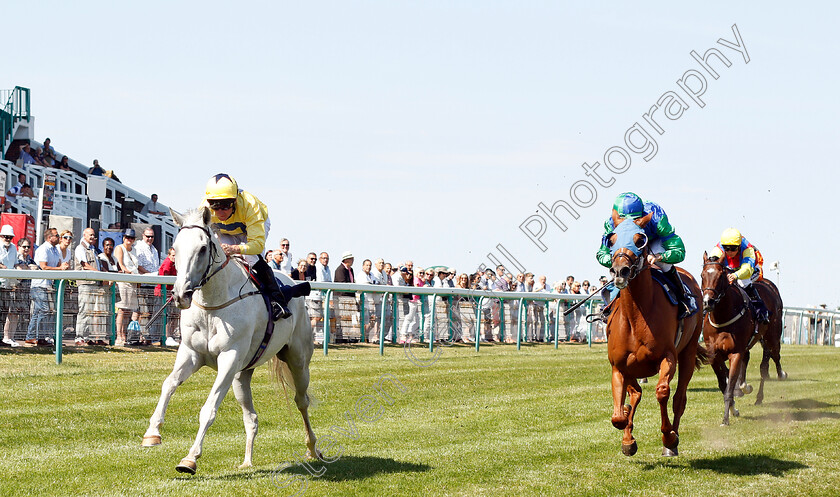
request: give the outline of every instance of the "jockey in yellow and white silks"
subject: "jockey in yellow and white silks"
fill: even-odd
[[[710,258],[716,258],[733,271],[727,275],[730,284],[738,283],[748,294],[755,309],[758,320],[765,323],[769,322],[769,312],[753,283],[762,277],[758,250],[735,228],[728,228],[722,233],[720,241],[711,251]]]
[[[264,260],[263,253],[270,226],[267,208],[256,196],[238,188],[236,181],[229,174],[221,173],[213,176],[208,181],[202,206],[210,208],[212,213],[211,225],[219,231],[223,250],[228,255],[240,255],[251,267],[251,271],[260,282],[272,301],[272,316],[274,320],[290,316],[285,297],[279,288],[270,268]]]

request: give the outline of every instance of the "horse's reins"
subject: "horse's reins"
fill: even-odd
[[[208,237],[208,242],[210,254],[210,258],[207,266],[198,285],[192,289],[195,292],[205,285],[211,278],[222,270],[232,259],[229,255],[225,254],[225,260],[216,269],[211,272],[213,264],[216,260],[217,250],[215,245],[212,241],[212,235],[206,226],[196,225],[184,225],[179,230],[195,228],[203,231]],[[254,295],[260,295],[259,289],[243,294],[241,293],[236,297],[220,305],[210,306],[200,304],[194,300],[191,303],[204,310],[217,310],[222,309],[238,301]]]
[[[724,323],[718,324],[712,320],[712,314],[709,312],[709,323],[714,327],[719,329],[733,324],[746,314],[747,305],[742,305],[739,313],[729,320]],[[713,296],[711,300],[717,305],[725,294],[725,290],[718,292],[717,288],[703,288],[704,292],[708,290],[713,292]],[[706,262],[703,267],[711,265],[721,266],[723,269],[728,270],[721,262],[716,261],[712,262]],[[743,304],[747,304],[745,300]],[[731,284],[726,286],[728,287],[732,285]]]

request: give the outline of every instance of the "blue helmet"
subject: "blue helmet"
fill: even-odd
[[[644,216],[644,203],[640,197],[634,193],[630,192],[625,192],[618,195],[614,203],[613,209],[617,212],[619,217],[634,219]]]

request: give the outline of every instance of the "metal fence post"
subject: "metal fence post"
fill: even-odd
[[[398,329],[398,313],[397,300],[400,293],[394,293],[392,297],[392,344],[397,343],[398,339],[397,335]]]
[[[474,335],[475,343],[475,349],[477,353],[480,347],[481,325],[483,316],[482,315],[482,303],[485,297],[482,296],[478,299],[476,307],[476,318],[475,337]]]
[[[504,344],[505,336],[505,320],[504,303],[505,305],[504,299],[499,298],[500,308],[500,312],[499,310],[500,318],[500,327],[499,342]]]
[[[115,345],[116,337],[116,319],[117,315],[116,304],[116,282],[111,282],[110,287],[110,312],[111,316],[109,344],[112,346]]]
[[[330,305],[332,294],[332,290],[327,290],[325,299],[326,303],[326,307],[324,313],[324,337],[323,350],[324,356],[328,356],[328,348],[330,337]]]
[[[430,321],[429,338],[429,348],[430,352],[434,352],[435,327],[435,323],[436,303],[437,294],[433,294],[431,297],[430,309],[431,309]]]
[[[804,311],[800,311],[800,318],[799,323],[797,340],[797,344],[800,344],[801,340],[802,331],[804,319]]]
[[[592,335],[593,325],[594,323],[590,321],[589,323],[588,321],[588,345],[590,349],[592,346]],[[587,315],[592,314],[592,307],[593,301],[591,298],[587,303]]]
[[[365,341],[365,293],[363,290],[360,294],[360,342],[364,343]]]
[[[517,324],[517,338],[516,340],[517,350],[521,350],[522,326],[522,320],[523,310],[524,298],[520,298],[519,301],[518,317]]]
[[[381,314],[380,318],[381,318],[379,329],[379,351],[381,356],[384,355],[384,340],[385,334],[384,325],[386,321],[387,310],[388,300],[389,293],[385,293],[382,297]]]
[[[56,293],[56,317],[55,340],[55,350],[56,364],[62,364],[63,314],[65,297],[64,296],[67,280],[62,279],[58,281]]]
[[[160,337],[160,345],[164,347],[166,338],[168,317],[168,306],[166,305],[167,299],[167,294],[166,285],[160,285],[161,289],[161,305],[163,306],[162,317],[162,329]]]

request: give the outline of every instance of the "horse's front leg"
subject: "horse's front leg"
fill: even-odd
[[[733,353],[729,355],[730,367],[729,378],[726,390],[724,393],[724,410],[723,419],[721,425],[725,426],[729,425],[729,417],[730,411],[736,413],[734,402],[736,384],[738,383],[740,376],[742,357],[742,353]]]
[[[612,372],[612,377],[611,384],[614,406],[614,411],[611,420],[614,427],[620,430],[624,430],[628,424],[629,406],[625,408],[624,403],[626,396],[626,387],[623,374],[613,365]]]
[[[214,421],[218,410],[237,373],[235,365],[240,364],[237,360],[238,350],[234,348],[223,352],[217,357],[218,371],[217,376],[207,400],[200,411],[200,427],[195,441],[188,454],[175,468],[180,472],[194,474],[197,468],[197,459],[201,456],[203,440],[209,428]]]
[[[673,350],[667,350],[665,357],[660,361],[659,376],[659,380],[656,387],[656,397],[660,406],[662,440],[665,448],[662,455],[676,455],[676,448],[679,442],[677,434],[673,430],[668,411],[668,402],[670,398],[670,382],[675,374],[676,366],[676,359]],[[673,452],[673,454],[667,453],[668,451]]]
[[[179,348],[173,370],[163,383],[158,404],[150,420],[149,426],[143,437],[142,447],[153,447],[161,444],[160,428],[164,422],[165,413],[169,402],[177,387],[185,381],[192,374],[201,367],[202,363],[197,355],[185,345]]]
[[[625,377],[625,383],[629,396],[630,406],[624,406],[624,411],[628,413],[628,421],[624,430],[624,434],[622,442],[622,451],[625,455],[630,456],[634,455],[638,449],[637,444],[632,434],[634,426],[634,417],[642,396],[642,390],[636,378]]]
[[[252,396],[251,383],[254,369],[249,369],[239,373],[234,377],[233,386],[234,395],[241,406],[243,413],[243,419],[246,436],[246,442],[244,459],[239,468],[244,469],[252,466],[252,454],[254,441],[258,431],[258,417],[254,405]]]

